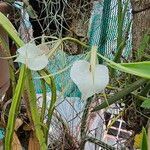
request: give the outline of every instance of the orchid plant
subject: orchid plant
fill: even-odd
[[[90,97],[97,93],[99,93],[103,91],[107,85],[109,81],[109,75],[108,68],[104,65],[98,64],[97,57],[97,46],[93,46],[91,50],[91,55],[90,62],[83,60],[75,61],[72,67],[71,66],[70,76],[73,81],[78,87],[82,94],[82,99],[85,100]],[[36,71],[44,69],[47,66],[48,62],[48,57],[47,55],[43,53],[43,49],[42,51],[39,46],[37,46],[33,43],[28,43],[18,49],[17,52],[19,53],[17,58],[15,61],[15,62],[19,62],[24,64],[31,70]]]

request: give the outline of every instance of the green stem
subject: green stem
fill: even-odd
[[[80,45],[84,47],[89,48],[89,46],[82,42],[77,39],[69,37],[66,37],[61,40],[63,41],[67,40],[72,41],[79,44]]]
[[[39,71],[38,70],[38,74],[42,77],[45,76],[47,76],[47,74],[45,70],[44,69]],[[44,81],[50,86],[51,86],[51,78],[47,77],[48,78],[43,78]]]
[[[46,92],[46,85],[44,80],[42,79],[41,78],[41,83],[42,95],[43,99],[41,113],[41,119],[40,119],[42,123],[44,120],[46,108],[47,97]]]
[[[47,78],[42,79],[45,80],[46,84],[47,83],[51,90],[52,95],[51,96],[51,100],[50,105],[48,111],[48,118],[46,123],[47,125],[47,129],[46,127],[44,131],[46,139],[46,143],[47,143],[48,135],[51,121],[52,117],[54,111],[57,98],[56,87],[54,80],[55,79],[51,76],[50,76]],[[44,75],[48,75],[50,74],[48,70],[44,69],[40,71],[38,71],[39,75],[43,76]]]
[[[42,123],[40,121],[39,113],[37,105],[37,100],[35,91],[34,84],[32,80],[32,77],[31,72],[28,68],[27,71],[27,77],[26,84],[28,89],[27,93],[28,91],[29,99],[30,109],[33,122],[35,130],[36,136],[38,140],[40,145],[40,149],[42,150],[46,150],[47,148],[44,136],[44,134],[41,127]]]
[[[49,130],[50,129],[50,125],[52,117],[54,111],[57,98],[56,86],[54,80],[54,78],[53,77],[49,77],[51,81],[51,86],[50,84],[51,92],[51,100],[50,105],[48,111],[48,118],[46,123],[47,125],[47,130],[45,131],[46,135],[45,133],[46,137],[46,142],[47,142]],[[50,73],[46,70],[44,71],[48,74]]]

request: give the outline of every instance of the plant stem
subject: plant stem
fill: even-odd
[[[42,79],[41,78],[41,82],[42,96],[43,100],[42,105],[41,114],[41,118],[40,119],[42,123],[44,120],[46,108],[47,98],[46,89],[46,85],[44,80]]]
[[[61,40],[63,41],[67,40],[72,41],[79,44],[80,45],[84,47],[89,48],[89,46],[82,42],[77,39],[69,37],[66,37]]]
[[[40,145],[40,149],[42,150],[46,150],[47,148],[45,140],[44,134],[41,128],[42,123],[40,121],[39,112],[37,106],[37,102],[35,90],[34,85],[32,79],[31,71],[28,68],[27,70],[27,78],[26,82],[28,90],[27,93],[28,91],[29,99],[30,109],[33,122],[35,130],[36,136],[38,140]]]
[[[57,98],[56,86],[54,80],[54,78],[53,77],[49,77],[51,81],[51,86],[50,84],[51,92],[51,100],[50,105],[48,111],[48,118],[46,123],[47,125],[47,130],[45,132],[46,142],[47,144],[49,129],[50,129],[50,125],[52,117],[54,111]],[[46,70],[44,71],[48,74],[50,73]]]

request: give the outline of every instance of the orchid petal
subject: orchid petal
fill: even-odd
[[[46,56],[44,55],[34,58],[34,60],[32,59],[28,59],[27,65],[30,70],[35,70],[33,71],[40,70],[41,70],[47,66],[48,62],[48,60]]]
[[[90,63],[84,60],[79,60],[74,63],[71,69],[70,76],[73,81],[78,87],[82,94],[82,99],[85,100],[93,95],[97,93],[99,93],[103,91],[107,85],[109,81],[109,77],[108,68],[106,66],[102,65],[96,65],[95,68],[94,79],[94,83],[93,80],[93,76],[91,71],[90,70]]]
[[[31,58],[42,55],[42,50],[39,49],[41,48],[38,48],[35,44],[29,43],[25,44],[25,45],[21,47],[17,50],[19,54],[25,57],[30,58]]]
[[[19,54],[16,60],[14,61],[16,62],[20,62],[24,64],[30,69],[36,71],[36,70],[40,70],[46,67],[48,63],[48,59],[45,54],[43,54],[42,50],[35,45],[36,44],[29,43],[25,45],[17,50]]]

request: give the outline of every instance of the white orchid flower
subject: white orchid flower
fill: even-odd
[[[109,82],[109,73],[108,68],[104,65],[97,64],[93,65],[92,62],[90,62],[83,60],[79,60],[74,63],[71,69],[70,76],[73,81],[77,86],[81,92],[82,96],[82,99],[85,100],[97,93],[99,93],[103,91]],[[93,70],[92,71],[92,66],[94,66]],[[94,59],[95,63],[97,62]],[[92,54],[91,55],[93,58]],[[93,59],[92,57],[91,60]]]
[[[16,60],[14,61],[16,62],[20,62],[24,64],[30,69],[35,71],[40,70],[46,67],[48,63],[48,59],[46,55],[45,55],[41,49],[34,44],[30,43],[29,43],[25,44],[25,45],[21,47],[17,50],[19,54]]]

